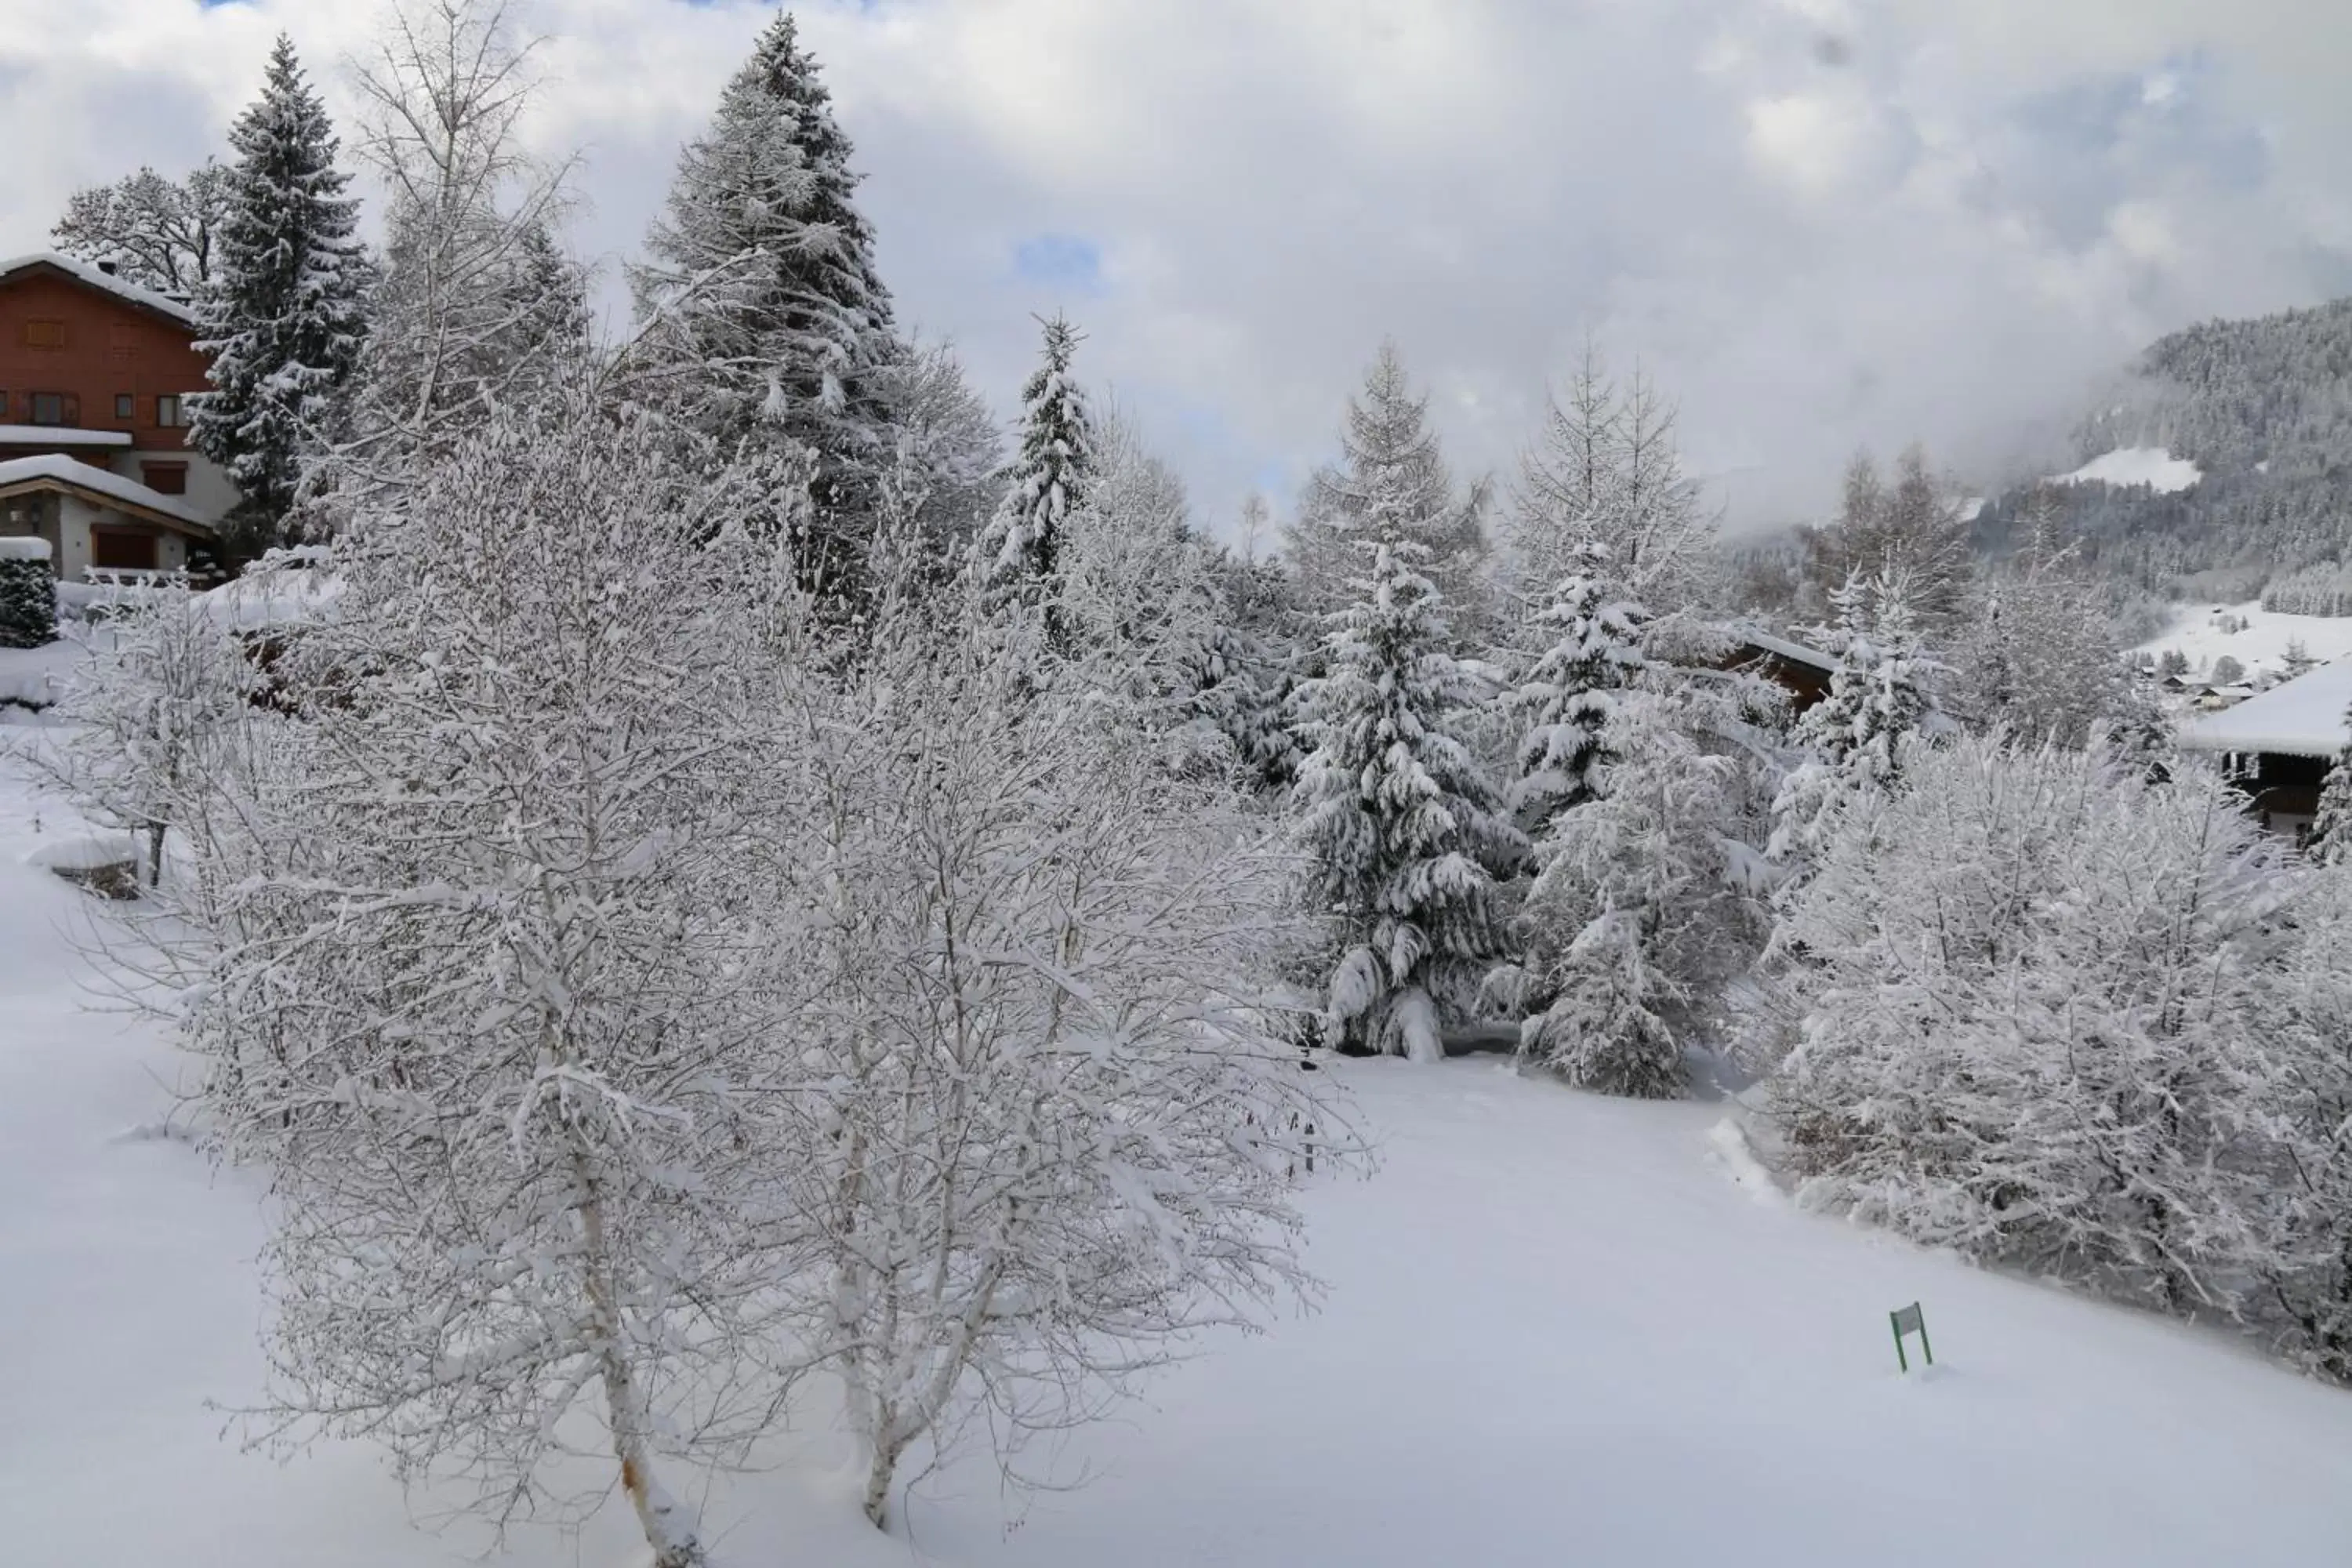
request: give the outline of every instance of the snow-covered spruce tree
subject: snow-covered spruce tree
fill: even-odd
[[[874,265],[874,230],[856,205],[852,144],[835,117],[830,96],[786,9],[761,33],[751,57],[727,85],[709,129],[683,150],[664,211],[646,238],[647,261],[629,273],[644,332],[630,357],[640,397],[729,449],[746,441],[792,445],[818,453],[811,538],[803,552],[813,589],[854,602],[866,595],[863,560],[871,526],[873,472],[891,459],[889,369],[900,357],[890,298]]]
[[[1771,1089],[1806,1202],[1843,1209],[1928,1243],[2077,1279],[2168,1308],[2231,1303],[2252,1227],[2274,1184],[2263,1150],[2242,1134],[2277,1071],[2271,1016],[2277,1001],[2274,909],[2294,883],[2223,781],[2205,772],[2155,784],[2097,750],[2015,750],[1998,737],[1933,747],[1915,737],[1902,742],[1903,791],[1866,795],[1832,820],[1813,872],[1786,910],[1785,935],[1802,948],[1801,1038]]]
[[[1004,477],[1004,494],[979,545],[981,567],[994,592],[1008,600],[1043,608],[1049,643],[1059,648],[1067,643],[1061,610],[1063,556],[1074,510],[1085,503],[1096,464],[1096,437],[1084,391],[1070,371],[1079,334],[1061,315],[1043,322],[1043,361],[1024,386],[1015,455]]]
[[[112,266],[123,280],[179,300],[195,300],[212,278],[218,234],[227,200],[228,172],[209,158],[180,182],[168,179],[146,167],[110,185],[79,188],[70,196],[66,213],[52,228],[52,238],[60,253],[95,264]]]
[[[1557,639],[1503,703],[1523,724],[1510,799],[1534,839],[1535,879],[1515,925],[1519,958],[1489,976],[1488,995],[1522,1017],[1522,1053],[1582,1087],[1646,1098],[1677,1094],[1685,1079],[1682,1039],[1688,1018],[1746,946],[1733,929],[1744,906],[1726,883],[1724,837],[1734,814],[1734,763],[1704,752],[1693,735],[1696,716],[1678,687],[1664,685],[1639,648],[1646,614],[1617,593],[1605,547],[1589,541],[1539,621]]]
[[[385,242],[356,390],[354,437],[335,455],[348,488],[358,490],[410,484],[413,471],[470,434],[494,405],[521,402],[568,379],[567,369],[546,360],[572,347],[568,332],[548,331],[548,301],[534,282],[562,211],[564,166],[545,167],[525,150],[520,127],[536,89],[530,58],[533,44],[513,38],[503,0],[398,0],[373,57],[355,79],[366,112],[357,150],[386,185]]]
[[[562,1490],[548,1466],[593,1434],[661,1568],[704,1562],[690,1509],[664,1490],[656,1468],[666,1455],[725,1463],[771,1421],[789,1354],[777,1334],[787,1275],[782,1217],[806,1195],[773,1088],[794,1078],[799,1043],[755,983],[783,930],[772,869],[750,851],[767,804],[779,675],[767,658],[764,586],[782,574],[736,524],[765,483],[675,462],[667,437],[572,392],[532,408],[499,408],[354,521],[335,545],[343,594],[287,657],[299,700],[262,832],[218,850],[215,955],[188,995],[184,1037],[209,1063],[210,1107],[224,1156],[269,1172],[272,1227],[264,1256],[275,1407],[258,1418],[282,1442],[322,1433],[376,1440],[407,1479],[464,1478],[493,1521],[604,1501]]]
[[[58,640],[56,608],[57,585],[51,564],[51,550],[47,541],[37,537],[0,537],[0,647],[17,648],[37,647]]]
[[[1836,594],[1839,625],[1824,640],[1835,648],[1838,660],[1827,696],[1801,716],[1792,738],[1807,758],[1785,778],[1770,807],[1774,824],[1768,852],[1774,860],[1799,867],[1814,852],[1839,813],[1862,795],[1884,792],[1897,783],[1904,754],[1900,740],[1918,729],[1929,708],[1919,681],[1930,664],[1919,654],[1904,578],[1893,574],[1864,579],[1856,574]]]
[[[1356,602],[1335,615],[1324,647],[1326,673],[1299,687],[1300,734],[1311,749],[1293,791],[1337,959],[1328,981],[1327,1034],[1344,1047],[1434,1059],[1443,1053],[1438,1030],[1444,1016],[1466,1009],[1499,946],[1494,877],[1517,868],[1526,844],[1501,807],[1497,791],[1452,731],[1464,710],[1487,695],[1486,682],[1448,651],[1449,634],[1437,592],[1422,572],[1428,549],[1412,537],[1381,539],[1359,546],[1370,569],[1358,583]]]
[[[884,395],[893,413],[890,455],[876,479],[874,531],[867,571],[876,601],[936,600],[946,613],[961,613],[958,584],[968,572],[977,541],[1001,494],[1002,438],[994,415],[970,384],[957,358],[943,344],[918,343],[887,369]]]
[[[1598,796],[1594,775],[1607,759],[1605,733],[1613,700],[1649,667],[1640,646],[1647,612],[1621,592],[1605,546],[1590,541],[1580,547],[1534,623],[1549,645],[1502,700],[1524,726],[1515,750],[1515,773],[1508,800],[1523,826],[1537,833],[1556,815]]]
[[[1273,1032],[1265,955],[1284,939],[1286,855],[1218,783],[1173,781],[1077,701],[1011,689],[1024,675],[951,627],[943,638],[924,616],[887,617],[849,682],[790,689],[802,728],[773,761],[788,805],[767,819],[785,835],[761,861],[784,876],[798,937],[779,948],[775,986],[802,1007],[789,1031],[808,1089],[782,1098],[810,1169],[787,1193],[798,1234],[799,1335],[839,1378],[869,1460],[865,1510],[882,1525],[906,1457],[990,1443],[1012,1479],[1024,1442],[1097,1418],[1206,1324],[1251,1324],[1265,1308],[1310,1288],[1293,1253],[1292,1171],[1351,1149],[1344,1117]]]
[[[2352,859],[2352,739],[2335,756],[2326,773],[2314,819],[2305,842],[2305,849],[2324,865],[2338,868]],[[2352,733],[2352,709],[2347,709],[2346,721],[2348,733]]]
[[[248,557],[287,542],[286,526],[309,462],[337,432],[338,402],[362,353],[367,268],[355,234],[358,203],[344,195],[349,177],[335,166],[338,142],[322,103],[308,83],[289,38],[281,34],[273,49],[261,95],[236,121],[229,133],[235,157],[222,175],[223,203],[214,241],[217,255],[199,302],[211,390],[191,400],[191,439],[226,470],[241,498],[223,538],[231,556]]]
[[[1483,484],[1457,491],[1427,416],[1427,395],[1415,395],[1395,343],[1384,342],[1360,391],[1349,398],[1341,429],[1341,459],[1314,475],[1297,517],[1285,531],[1285,554],[1299,586],[1302,607],[1312,616],[1326,616],[1349,605],[1366,562],[1363,542],[1411,539],[1426,552],[1422,569],[1444,598],[1456,636],[1475,643],[1483,607],[1486,489]]]

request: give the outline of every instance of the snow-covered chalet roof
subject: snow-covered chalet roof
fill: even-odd
[[[194,331],[201,326],[192,308],[184,302],[139,286],[106,271],[91,263],[52,252],[37,252],[0,261],[0,285],[21,272],[37,268],[50,268],[65,274],[88,286],[113,295],[131,304],[165,316]]]
[[[18,445],[79,446],[128,448],[133,445],[132,433],[117,430],[100,430],[69,426],[0,425],[0,447]]]
[[[187,531],[209,536],[215,531],[210,521],[178,497],[165,495],[134,480],[62,454],[44,454],[0,461],[0,493],[19,487],[53,486],[82,492],[85,496],[137,508]]]
[[[1743,627],[1733,634],[1738,643],[1753,647],[1790,662],[1825,671],[1834,670],[1837,661],[1833,656],[1792,641]]]
[[[2315,757],[2333,757],[2352,737],[2347,723],[2347,704],[2352,704],[2352,658],[2347,656],[2188,725],[2178,739],[2181,749],[2207,752],[2270,752]]]

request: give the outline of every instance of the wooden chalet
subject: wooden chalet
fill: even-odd
[[[2352,705],[2352,657],[2338,660],[2252,695],[2186,725],[2178,739],[2180,749],[2221,757],[2247,795],[2249,806],[2266,828],[2301,839],[2309,830],[2327,769],[2352,737],[2347,720],[2347,705]]]

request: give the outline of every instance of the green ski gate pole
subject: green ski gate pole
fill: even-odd
[[[1897,1351],[1899,1369],[1907,1375],[1908,1364],[1904,1341],[1906,1333],[1916,1332],[1921,1340],[1926,1365],[1933,1366],[1932,1348],[1926,1328],[1921,1305],[1916,1301],[1912,1305],[1889,1312],[1890,1323]]]

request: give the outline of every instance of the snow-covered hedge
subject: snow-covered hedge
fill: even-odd
[[[56,585],[49,563],[50,547],[46,540],[37,537],[0,537],[0,647],[18,648],[38,647],[57,639]]]
[[[1771,1091],[1804,1201],[1855,1214],[1928,1243],[2066,1277],[2176,1311],[2233,1311],[2276,1332],[2303,1361],[2339,1377],[2352,1374],[2352,984],[2339,958],[2352,925],[2352,873],[2308,866],[2257,829],[2221,778],[2190,769],[2158,783],[2103,749],[2020,751],[1973,738],[1945,748],[1910,746],[1904,788],[1858,802],[1823,842],[1815,877],[1793,898],[1784,938],[1799,961],[1800,1038]]]

